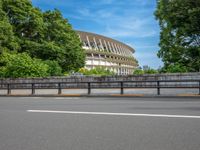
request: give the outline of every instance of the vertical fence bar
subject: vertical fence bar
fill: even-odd
[[[121,86],[120,94],[123,95],[124,93],[123,82],[120,82],[120,88]]]
[[[91,93],[91,84],[92,83],[88,82],[88,95],[92,94]]]
[[[157,95],[160,95],[160,81],[157,81]]]
[[[7,94],[10,95],[11,93],[11,89],[10,84],[7,84]]]
[[[32,85],[32,93],[30,94],[34,95],[35,93],[35,84],[34,83],[30,84]]]
[[[199,82],[199,96],[200,94],[200,80]]]
[[[62,94],[61,83],[58,83],[58,94]]]

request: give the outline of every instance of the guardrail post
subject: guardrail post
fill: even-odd
[[[121,87],[120,85],[121,89],[120,91],[121,95],[124,94],[123,82],[120,82]]]
[[[88,95],[92,94],[91,93],[91,84],[92,83],[88,82]]]
[[[35,84],[34,83],[30,84],[32,85],[32,93],[30,94],[34,95],[35,93]]]
[[[11,93],[11,88],[10,84],[7,84],[7,94],[10,95]]]
[[[200,80],[199,82],[199,96],[200,94]]]
[[[62,94],[61,83],[58,83],[58,94]]]
[[[160,83],[161,82],[157,81],[157,95],[160,95]]]

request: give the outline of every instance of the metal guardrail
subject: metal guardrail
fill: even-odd
[[[12,90],[17,89],[31,89],[31,94],[35,96],[35,90],[38,89],[56,89],[58,90],[58,94],[62,94],[62,89],[73,88],[83,89],[87,89],[88,90],[87,94],[90,95],[92,89],[109,88],[119,88],[120,90],[120,94],[124,94],[124,89],[127,88],[153,88],[157,89],[157,95],[161,95],[161,89],[164,88],[190,88],[197,89],[199,90],[198,94],[200,95],[200,80],[149,80],[145,81],[99,81],[77,82],[50,82],[36,83],[38,82],[32,83],[0,83],[0,90],[7,90],[7,95],[10,95]],[[24,86],[21,85],[26,85]]]

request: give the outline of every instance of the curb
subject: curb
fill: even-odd
[[[170,95],[152,95],[136,94],[122,94],[124,95],[118,94],[112,94],[106,95],[98,94],[100,95],[96,94],[92,95],[82,94],[52,94],[33,95],[29,94],[13,94],[9,95],[5,94],[7,95],[0,95],[0,97],[101,97],[99,98],[108,97],[119,98],[123,97],[132,98],[195,98],[200,100],[200,95],[196,94],[186,94]]]

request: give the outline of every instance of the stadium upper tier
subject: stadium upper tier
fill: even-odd
[[[119,75],[123,75],[132,74],[133,70],[138,66],[136,59],[132,56],[135,51],[133,48],[123,43],[113,39],[100,35],[92,33],[80,31],[76,31],[78,34],[82,43],[83,43],[83,49],[85,49],[87,55],[86,56],[86,64],[85,68],[88,69],[92,69],[96,67],[103,67],[112,71]]]

